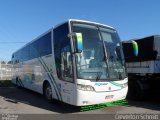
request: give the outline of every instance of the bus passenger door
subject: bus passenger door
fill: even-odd
[[[53,32],[54,44],[53,42],[54,47],[54,51],[55,61],[57,76],[60,81],[59,86],[60,92],[61,90],[62,101],[66,102],[67,103],[72,103],[72,101],[74,97],[75,86],[73,78],[73,73],[72,60],[73,62],[71,55],[72,57],[71,48],[71,42],[68,36],[69,30],[69,26],[68,22],[63,24],[58,27],[55,28]]]
[[[66,51],[68,49],[64,49],[64,50],[61,54],[61,72],[62,82],[61,80],[62,86],[62,91],[63,101],[71,104],[72,102],[73,104],[74,95],[75,87],[73,75],[73,68],[72,64],[73,66],[72,62],[71,53]]]

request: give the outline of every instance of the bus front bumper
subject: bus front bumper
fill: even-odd
[[[129,87],[124,87],[126,88],[123,88],[119,90],[115,91],[103,92],[87,91],[77,90],[77,97],[76,104],[74,105],[78,106],[82,106],[91,105],[104,103],[109,102],[120,100],[121,100],[125,99],[127,94],[128,88]]]

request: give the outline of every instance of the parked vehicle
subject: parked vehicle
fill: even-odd
[[[126,68],[128,74],[129,84],[128,82],[129,88],[129,97],[133,99],[144,99],[148,97],[154,93],[154,94],[158,92],[159,91],[160,75],[160,35],[155,35],[147,37],[140,39],[135,39],[134,41],[137,43],[138,49],[138,53],[139,54],[135,55],[133,50],[133,46],[131,43],[132,40],[128,41],[124,41],[122,42],[124,55],[125,56]]]
[[[13,69],[13,82],[19,86],[21,86],[43,94],[49,100],[53,99],[53,98],[72,105],[79,106],[89,105],[102,103],[125,99],[127,94],[128,88],[128,79],[126,75],[123,59],[122,49],[118,35],[115,29],[109,26],[98,23],[88,21],[76,20],[71,19],[51,29],[26,45],[17,51],[13,53],[12,57]]]

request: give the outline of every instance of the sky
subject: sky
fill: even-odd
[[[0,0],[0,61],[5,60],[9,61],[11,58],[11,54],[15,51],[20,48],[28,42],[29,42],[52,27],[71,18],[74,19],[88,20],[90,21],[102,23],[114,27],[118,32],[121,40],[127,40],[135,38],[140,38],[151,35],[160,34],[160,0]]]

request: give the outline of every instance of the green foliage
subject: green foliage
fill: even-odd
[[[0,87],[9,87],[13,86],[13,83],[12,85],[11,80],[0,80]]]

